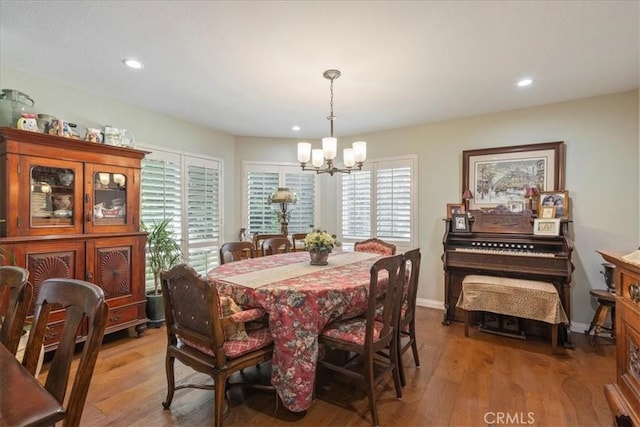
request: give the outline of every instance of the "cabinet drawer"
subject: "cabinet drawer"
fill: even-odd
[[[48,323],[45,331],[43,343],[46,352],[54,348],[57,348],[57,345],[61,338],[63,333],[64,325],[65,321],[63,320]],[[79,329],[78,334],[76,338],[76,342],[78,342],[85,339],[81,337],[86,337],[87,331],[86,321],[83,321]]]
[[[132,321],[136,321],[138,318],[138,306],[130,306],[132,307],[117,308],[110,310],[108,315],[106,328],[109,328],[113,326]]]
[[[619,293],[618,294],[621,298],[634,306],[636,310],[640,310],[640,276],[626,270],[622,269],[620,272],[620,277],[622,277],[622,285]]]

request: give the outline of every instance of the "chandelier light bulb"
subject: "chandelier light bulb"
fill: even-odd
[[[366,159],[367,151],[366,142],[364,141],[357,141],[352,144],[353,151],[354,153],[354,157],[355,161],[360,163],[365,161]]]
[[[319,168],[323,165],[324,161],[324,154],[322,149],[313,149],[312,152],[312,163],[314,167]]]
[[[347,168],[351,168],[355,165],[355,161],[354,152],[352,148],[347,148],[343,150],[343,160],[344,164]]]
[[[310,160],[311,156],[311,144],[306,142],[299,142],[298,145],[298,161],[301,163],[305,163],[305,164]]]
[[[329,160],[333,160],[336,156],[337,152],[337,139],[333,137],[326,137],[322,139],[322,148],[325,158]]]

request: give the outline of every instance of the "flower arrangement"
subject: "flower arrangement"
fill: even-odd
[[[305,248],[306,250],[310,251],[314,250],[331,252],[332,248],[337,245],[336,239],[325,231],[317,230],[307,234],[304,240]]]

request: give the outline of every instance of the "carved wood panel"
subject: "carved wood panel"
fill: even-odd
[[[130,245],[121,247],[97,248],[96,255],[95,283],[99,285],[103,290],[107,299],[116,297],[129,295],[132,293],[131,258],[132,249]]]

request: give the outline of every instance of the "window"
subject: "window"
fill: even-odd
[[[218,265],[218,250],[220,245],[221,215],[222,208],[221,199],[221,162],[214,159],[167,151],[153,147],[146,148],[153,151],[142,161],[141,186],[141,220],[147,224],[157,223],[166,218],[171,218],[171,227],[179,237],[186,261],[200,273],[205,274],[210,269]],[[153,287],[153,277],[147,271],[147,288]]]
[[[353,171],[347,175],[341,175],[340,190],[341,188],[340,208],[341,240],[347,245],[356,241],[372,237],[376,237],[402,247],[410,248],[414,246],[415,233],[414,226],[416,216],[414,212],[416,206],[414,172],[416,168],[417,158],[413,157],[372,161],[367,163],[362,171]]]
[[[280,233],[280,226],[276,212],[271,208],[270,197],[271,193],[279,187],[286,187],[297,194],[297,202],[294,206],[288,221],[288,230],[290,234],[295,233],[308,232],[311,225],[315,225],[317,220],[315,205],[317,190],[317,179],[315,174],[300,171],[300,166],[253,163],[245,162],[243,175],[244,179],[243,186],[245,190],[243,205],[243,214],[246,219],[246,225],[248,237],[257,232],[262,233]]]

